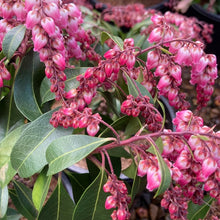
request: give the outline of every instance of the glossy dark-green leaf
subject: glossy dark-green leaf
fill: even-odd
[[[38,220],[48,220],[46,219],[55,220],[71,220],[72,215],[74,208],[74,204],[70,197],[61,183],[59,180],[56,188],[46,204],[42,209],[42,211],[40,212]]]
[[[89,67],[82,67],[78,68],[72,69],[67,69],[66,68],[65,73],[67,77],[67,79],[65,82],[65,91],[68,91],[74,88],[78,88],[76,87],[80,84],[79,83],[76,79],[77,76],[85,72],[88,68]],[[50,89],[51,84],[49,79],[45,77],[41,84],[40,88],[41,104],[43,104],[49,101],[54,99],[55,97],[54,93],[51,92]]]
[[[2,47],[3,52],[8,59],[12,59],[11,58],[21,43],[24,37],[26,30],[26,29],[25,25],[20,25],[13,28],[9,31],[6,34],[3,40]]]
[[[203,201],[204,199],[204,203],[201,205],[195,204],[191,201],[189,202],[188,207],[188,212],[187,219],[189,220],[193,220],[204,219],[206,216],[211,206],[211,202],[212,203],[214,199],[207,195],[205,197],[204,195]]]
[[[30,189],[28,188],[22,183],[15,181],[14,180],[14,184],[17,200],[18,198],[19,205],[19,209],[18,209],[26,218],[31,219],[35,219],[37,215],[37,211],[34,206],[32,199],[32,193]]]
[[[3,220],[17,220],[21,219],[22,216],[18,211],[11,208],[8,208],[6,214],[3,218],[0,219]]]
[[[107,178],[103,170],[101,170],[99,174],[89,187],[86,189],[76,206],[73,215],[73,220],[101,220],[105,219],[106,220],[110,220],[111,218],[110,216],[112,212],[112,210],[106,210],[105,207],[105,201],[108,194],[103,191],[103,185],[107,182]]]
[[[8,204],[8,189],[6,185],[4,188],[1,188],[0,186],[0,218],[3,218],[5,215],[7,210]]]
[[[13,130],[1,141],[0,142],[0,187],[3,187],[8,184],[12,177],[15,175],[16,171],[12,168],[10,158],[11,152],[14,146],[14,145],[21,135],[22,131],[29,125],[25,124]]]
[[[28,177],[39,171],[41,169],[47,164],[46,157],[46,150],[50,143],[54,140],[58,138],[72,133],[72,129],[65,129],[61,127],[55,128],[49,123],[49,121],[54,111],[49,112],[44,114],[40,117],[34,121],[23,131],[22,135],[15,144],[11,154],[11,162],[14,169],[18,172],[21,177]]]
[[[120,37],[116,36],[114,36],[106,32],[102,32],[101,35],[101,42],[103,45],[105,41],[109,39],[112,39],[118,47],[122,50],[123,50],[123,41]]]
[[[101,145],[111,140],[110,138],[101,138],[93,137],[85,135],[71,135],[63,137],[62,137],[52,142],[48,148],[46,153],[46,157],[49,164],[48,176],[57,173],[74,164],[78,162],[87,156],[93,151]]]
[[[40,108],[37,102],[35,95],[33,82],[34,78],[34,75],[40,71],[44,71],[43,69],[43,65],[40,61],[39,59],[39,55],[31,50],[23,59],[15,79],[14,90],[14,97],[16,105],[19,110],[28,120],[32,121],[42,115],[41,109]]]
[[[154,102],[152,97],[148,90],[141,84],[138,82],[132,79],[125,73],[126,74],[127,82],[128,86],[129,94],[134,95],[132,96],[136,97],[140,95],[139,93],[144,96],[148,96],[150,99],[150,103],[152,103],[153,105]]]

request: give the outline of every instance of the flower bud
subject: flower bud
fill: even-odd
[[[60,18],[60,11],[56,3],[52,2],[50,3],[49,3],[44,7],[44,11],[47,16],[52,18],[56,21],[58,21]]]
[[[34,39],[34,51],[39,51],[47,44],[48,40],[48,38],[44,35],[45,34],[40,33],[36,34],[36,35]]]
[[[36,10],[31,10],[33,11],[29,11],[27,15],[26,22],[25,24],[28,29],[32,29],[36,24],[40,23],[41,19],[40,13]]]
[[[41,20],[41,24],[43,28],[48,34],[50,36],[54,35],[55,31],[55,24],[53,18],[49,17],[45,17]]]

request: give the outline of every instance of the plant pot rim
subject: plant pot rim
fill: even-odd
[[[191,7],[198,12],[203,15],[203,16],[213,20],[217,22],[220,22],[220,15],[212,13],[203,8],[201,5],[197,4],[192,4]]]

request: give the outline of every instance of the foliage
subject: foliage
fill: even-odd
[[[204,53],[204,43],[211,39],[209,31],[201,32],[200,21],[169,12],[163,15],[154,10],[147,10],[138,4],[121,7],[108,8],[101,13],[93,9],[83,2],[83,6],[56,0],[22,1],[2,0],[0,12],[0,43],[1,49],[0,60],[0,219],[19,219],[21,215],[28,219],[113,219],[124,220],[130,217],[129,210],[136,194],[145,188],[154,193],[155,197],[161,195],[161,205],[168,210],[172,219],[197,219],[204,218],[213,200],[220,200],[220,132],[203,125],[202,118],[190,111],[190,105],[185,94],[181,92],[182,78],[182,70],[187,69],[197,93],[198,110],[205,106],[212,95],[214,82],[217,77],[216,55]],[[166,97],[170,105],[177,109],[176,116],[171,122],[177,129],[172,131],[166,128],[166,110],[160,96]],[[69,167],[83,160],[88,168],[83,174],[77,171],[71,172]],[[48,192],[52,178],[58,178],[56,187],[48,199]],[[33,178],[37,178],[32,188],[25,183],[24,178]],[[133,162],[124,170],[122,166],[121,157]],[[67,178],[71,184],[66,190],[61,180],[62,176]],[[129,188],[122,174],[126,175],[134,181]],[[16,209],[7,208],[9,196]],[[126,32],[122,31],[123,26],[129,28]],[[127,10],[131,19],[128,23]]]

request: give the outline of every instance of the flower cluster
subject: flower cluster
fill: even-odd
[[[111,216],[112,218],[112,220],[128,220],[130,216],[128,205],[131,201],[131,199],[128,195],[127,187],[126,186],[123,181],[118,180],[116,176],[113,174],[111,174],[108,178],[108,180],[103,187],[104,192],[109,193],[112,195],[108,196],[105,202],[105,208],[108,209],[117,208],[117,210],[114,210]]]
[[[169,54],[165,54],[160,50],[156,49],[149,52],[148,55],[146,64],[148,71],[153,71],[155,77],[160,77],[157,87],[161,95],[163,95],[169,99],[170,104],[178,109],[186,109],[190,106],[185,100],[185,94],[179,92],[179,86],[181,85],[182,79],[181,75],[183,66],[187,66],[191,67],[191,79],[190,83],[197,86],[197,91],[198,109],[206,105],[213,91],[213,87],[214,81],[217,77],[217,68],[216,59],[215,55],[209,54],[205,54],[203,50],[203,45],[200,41],[194,42],[185,41],[179,40],[174,40],[181,36],[176,35],[175,29],[166,22],[166,14],[163,16],[157,15],[153,15],[151,19],[155,26],[155,27],[149,36],[148,41],[152,43],[163,44],[169,49],[169,52],[173,54],[173,59]]]
[[[193,115],[192,111],[186,110],[177,112],[176,117],[173,121],[174,125],[176,125],[176,131],[177,135],[169,135],[173,132],[166,130],[162,136],[163,144],[163,150],[162,155],[171,173],[173,183],[171,184],[171,188],[164,194],[164,198],[161,202],[162,206],[169,209],[172,219],[177,219],[187,214],[187,207],[186,203],[190,200],[197,204],[202,204],[204,192],[208,192],[210,196],[216,199],[220,202],[220,151],[219,147],[220,141],[220,132],[215,133],[211,128],[204,126],[202,118]],[[145,159],[140,160],[138,168],[138,175],[143,176],[147,174],[148,183],[146,187],[151,191],[154,189],[159,187],[161,180],[160,170],[155,156],[153,155],[145,154]],[[180,187],[172,188],[172,184],[176,184]],[[175,205],[172,201],[171,197],[175,197]]]
[[[162,126],[162,117],[161,115],[153,105],[153,104],[150,103],[150,98],[147,96],[142,97],[138,97],[134,98],[132,95],[128,95],[126,100],[122,103],[121,108],[121,112],[129,116],[137,117],[138,115],[139,117],[140,113],[143,118],[144,116],[145,122],[148,126],[148,130],[153,131],[158,131]]]

